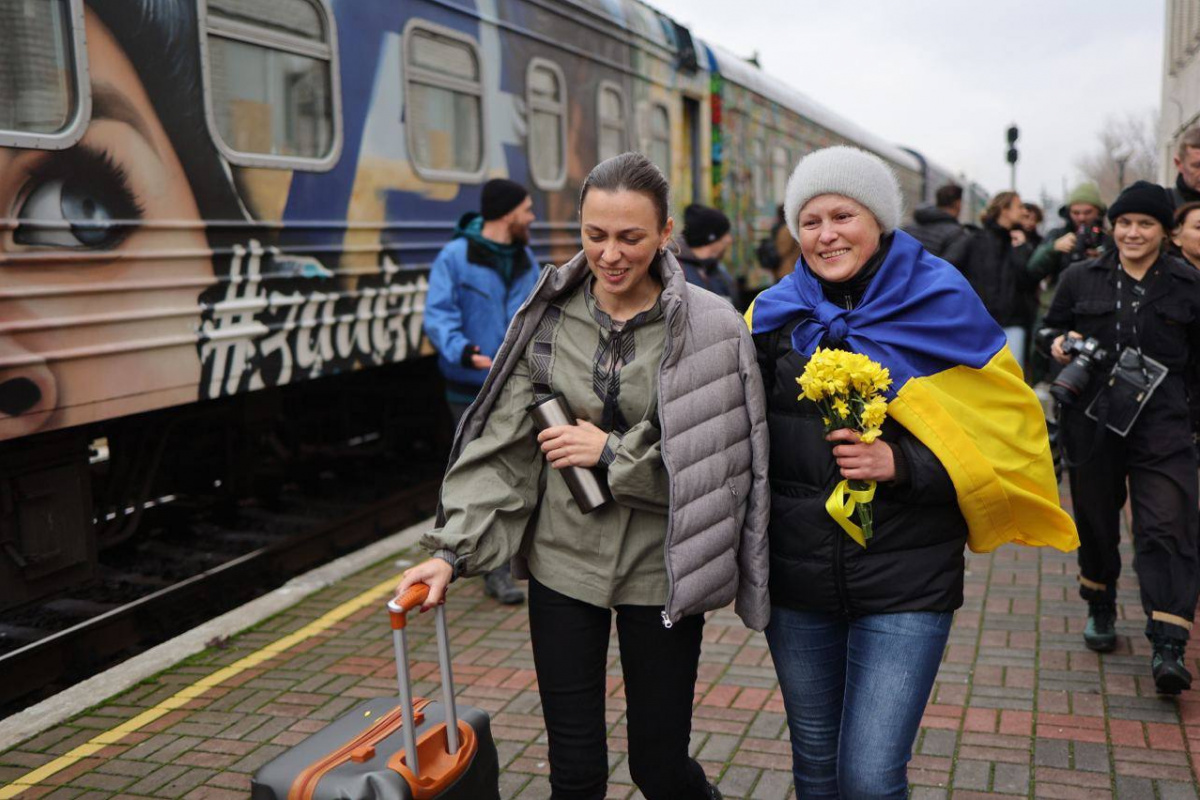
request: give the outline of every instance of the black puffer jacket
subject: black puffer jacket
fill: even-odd
[[[797,400],[799,378],[809,359],[791,348],[792,323],[781,329],[754,336],[766,392],[770,448],[771,517],[769,522],[771,603],[788,608],[849,616],[907,611],[950,611],[961,607],[967,530],[950,477],[932,452],[893,420],[886,420],[881,437],[897,454],[898,480],[878,486],[874,502],[875,534],[865,551],[849,538],[825,511],[825,501],[841,479],[816,403]]]
[[[913,215],[914,222],[902,229],[921,243],[927,251],[936,256],[943,257],[948,248],[959,239],[967,235],[966,229],[949,213],[935,206],[926,206],[917,209]]]
[[[992,222],[986,222],[983,228],[955,242],[943,256],[963,273],[976,291],[994,320],[1003,327],[1032,324],[1037,306],[1037,279],[1029,274],[1027,267],[1032,250],[1028,243],[1016,248],[1012,244],[1010,231]]]

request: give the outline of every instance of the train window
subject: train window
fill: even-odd
[[[62,149],[75,144],[82,135],[90,114],[90,98],[84,42],[82,0],[4,0],[0,5],[0,31],[5,31],[0,49],[0,145],[44,149]]]
[[[206,34],[204,50],[207,110],[210,129],[219,147],[230,161],[240,165],[315,170],[329,169],[336,161],[341,145],[340,97],[333,18],[322,0],[201,0]]]
[[[790,174],[791,158],[787,149],[782,146],[776,146],[773,151],[772,158],[772,202],[776,204],[782,203],[786,194],[786,186]]]
[[[535,57],[530,63],[527,75],[527,100],[529,119],[528,147],[531,172],[534,184],[544,190],[561,190],[566,178],[566,83],[561,69],[555,63]]]
[[[752,183],[753,203],[757,208],[761,208],[766,202],[765,171],[765,145],[761,139],[754,139],[752,143],[752,149],[750,163]]]
[[[476,42],[462,34],[423,23],[410,25],[406,35],[406,60],[407,132],[409,149],[415,169],[426,178],[452,180],[480,178],[484,164],[481,62]]]
[[[600,85],[597,102],[598,106],[597,114],[599,123],[598,139],[599,162],[628,151],[627,134],[627,125],[623,90],[616,84],[605,82]]]
[[[671,176],[671,133],[670,114],[666,106],[656,102],[650,109],[650,140],[648,156],[663,172],[669,180]]]

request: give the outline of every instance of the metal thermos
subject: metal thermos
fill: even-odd
[[[573,466],[558,470],[566,482],[576,503],[585,515],[613,501],[606,482],[594,469]],[[535,425],[539,432],[551,427],[576,424],[576,419],[565,397],[558,391],[550,396],[531,405],[527,409]]]

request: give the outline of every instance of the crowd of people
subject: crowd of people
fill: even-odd
[[[994,195],[978,221],[963,221],[963,189],[949,183],[905,225],[897,177],[877,156],[845,146],[815,151],[796,164],[775,224],[755,252],[775,283],[752,299],[723,263],[734,239],[730,219],[717,208],[689,204],[677,234],[666,177],[643,156],[628,152],[597,165],[583,185],[579,205],[582,251],[562,267],[537,269],[527,238],[534,214],[525,188],[504,179],[484,185],[480,213],[467,215],[433,266],[424,327],[438,354],[456,430],[435,529],[422,540],[433,558],[407,570],[400,588],[427,582],[431,608],[458,577],[484,574],[488,593],[504,603],[525,601],[512,576],[527,580],[531,639],[548,738],[552,798],[604,798],[608,772],[604,709],[608,637],[614,611],[626,691],[630,774],[647,799],[721,797],[687,749],[705,613],[731,602],[747,626],[766,633],[787,710],[797,794],[806,797],[905,797],[912,747],[963,591],[965,548],[986,552],[1008,543],[1078,550],[1080,596],[1088,604],[1083,644],[1100,653],[1116,648],[1119,521],[1127,499],[1154,684],[1166,696],[1191,688],[1184,656],[1200,588],[1200,496],[1194,431],[1200,428],[1200,131],[1197,127],[1180,140],[1173,188],[1137,181],[1107,205],[1094,183],[1075,186],[1043,236],[1043,210],[1010,190]],[[888,417],[872,435],[832,420],[797,387],[818,350],[862,353],[890,373]],[[847,481],[874,510],[870,541],[854,537],[829,507]],[[580,468],[595,474],[608,493],[600,508],[582,507],[565,475]],[[564,401],[577,423],[539,429],[528,409],[547,400]],[[1058,434],[1052,443],[1034,383],[1049,384]],[[1066,466],[1074,520],[1059,507],[1057,461]]]

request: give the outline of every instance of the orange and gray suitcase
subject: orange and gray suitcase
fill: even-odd
[[[487,714],[477,708],[455,706],[444,605],[436,608],[436,624],[443,693],[442,703],[412,698],[406,636],[407,612],[425,601],[429,587],[419,583],[388,603],[398,672],[399,704],[393,697],[369,700],[257,770],[252,783],[252,800],[499,800],[498,758]]]

